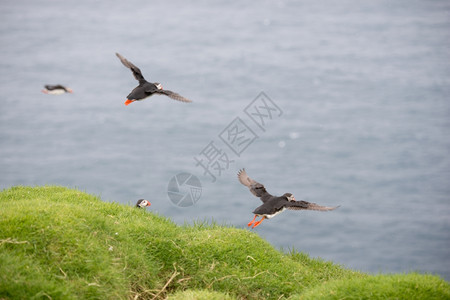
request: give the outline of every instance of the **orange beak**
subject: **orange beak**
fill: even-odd
[[[127,99],[125,102],[125,104],[126,106],[135,101],[136,100],[131,100]]]

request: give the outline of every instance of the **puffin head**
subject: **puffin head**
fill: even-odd
[[[147,200],[143,199],[139,199],[136,204],[136,207],[140,208],[144,208],[151,205],[151,203]]]
[[[66,91],[69,93],[73,93],[73,90],[70,88],[66,88]]]
[[[286,197],[288,201],[294,202],[295,200],[296,202],[294,195],[291,193],[286,193],[282,196],[285,197]]]
[[[156,82],[154,83],[157,88],[157,89],[162,90],[163,88],[161,84]]]

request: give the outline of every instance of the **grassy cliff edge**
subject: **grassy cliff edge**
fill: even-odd
[[[166,218],[147,211],[114,203],[106,203],[96,197],[77,190],[52,186],[37,187],[13,187],[0,192],[0,299],[220,299],[378,299],[450,299],[450,284],[437,276],[413,273],[405,274],[371,275],[353,271],[332,263],[310,258],[307,254],[294,251],[288,254],[278,251],[256,234],[247,230],[202,223],[191,226],[178,226]]]

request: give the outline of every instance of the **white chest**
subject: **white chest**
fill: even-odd
[[[262,215],[268,219],[272,218],[281,213],[285,210],[286,210],[286,207],[283,207],[282,209],[278,211],[273,214],[269,215],[265,214],[267,215]]]

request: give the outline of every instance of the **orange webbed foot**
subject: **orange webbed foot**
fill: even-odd
[[[265,218],[266,217],[262,217],[261,220],[258,221],[254,223],[255,224],[251,227],[254,228],[260,225]]]
[[[248,227],[249,227],[254,223],[257,216],[256,214],[253,219],[251,219],[253,220],[248,223]]]

